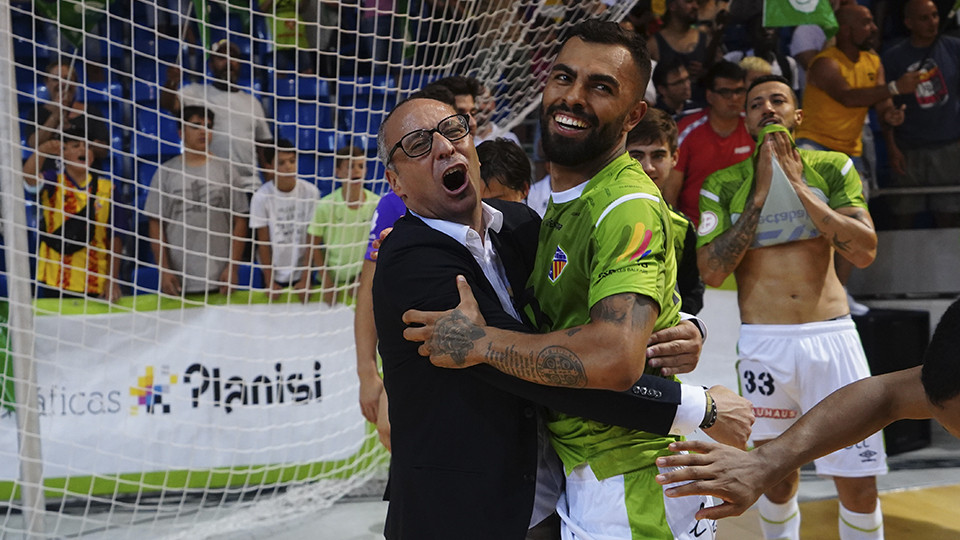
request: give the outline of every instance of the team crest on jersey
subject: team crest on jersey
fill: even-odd
[[[626,249],[618,258],[616,262],[621,262],[625,260],[634,260],[641,259],[647,256],[651,251],[649,247],[653,236],[652,231],[647,229],[643,223],[636,223]]]
[[[555,282],[561,274],[567,263],[567,255],[560,246],[558,246],[552,260],[552,263],[549,268],[548,273],[548,277],[551,282]]]

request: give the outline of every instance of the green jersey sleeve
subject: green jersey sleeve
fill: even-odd
[[[658,197],[647,193],[631,193],[613,201],[601,212],[594,229],[595,256],[591,263],[591,280],[589,298],[590,307],[608,296],[630,292],[648,296],[659,304],[662,313],[669,309],[670,294],[663,293],[668,287],[671,292],[675,284],[668,279],[671,272],[675,275],[675,265],[671,232],[664,218],[665,207]]]

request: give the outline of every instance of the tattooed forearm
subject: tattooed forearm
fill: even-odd
[[[543,382],[548,385],[578,388],[586,387],[587,379],[583,364],[579,357],[570,350],[559,346],[553,346],[542,349],[537,358],[537,372]]]
[[[850,240],[840,240],[839,235],[835,233],[833,238],[832,243],[837,250],[837,251],[846,252],[850,251]]]
[[[460,366],[465,363],[469,351],[473,349],[475,341],[485,336],[485,331],[476,325],[458,310],[455,310],[448,315],[443,317],[436,322],[436,327],[429,343],[433,354],[440,355],[446,354],[452,358],[456,365]]]
[[[707,261],[708,268],[715,271],[720,271],[728,274],[733,272],[739,264],[744,253],[754,242],[761,212],[761,208],[752,204],[746,208],[737,221],[730,229],[713,240],[708,246],[709,255]]]
[[[588,379],[582,362],[576,354],[566,348],[558,346],[545,347],[535,358],[533,353],[522,353],[512,344],[499,351],[493,344],[489,344],[485,356],[485,363],[489,364],[504,373],[528,381],[551,386],[578,388],[585,387]]]
[[[483,361],[488,364],[509,375],[529,381],[535,381],[536,368],[534,354],[523,355],[516,349],[514,345],[508,345],[505,349],[499,350],[490,342]]]

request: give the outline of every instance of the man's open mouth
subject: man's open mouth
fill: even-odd
[[[580,130],[587,129],[590,125],[586,122],[563,113],[555,113],[553,119],[562,128],[568,130]]]
[[[462,165],[456,165],[443,173],[442,183],[445,189],[452,193],[459,192],[465,185],[467,182],[466,166]]]

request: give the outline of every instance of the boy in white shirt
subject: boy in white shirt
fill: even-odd
[[[302,302],[306,302],[309,297],[311,267],[310,262],[313,258],[311,241],[307,233],[319,196],[319,189],[312,183],[297,177],[297,150],[290,141],[282,139],[278,141],[273,161],[274,179],[263,184],[253,195],[250,205],[250,227],[254,229],[258,260],[263,270],[265,284],[271,299],[278,299],[283,289],[290,287]]]

